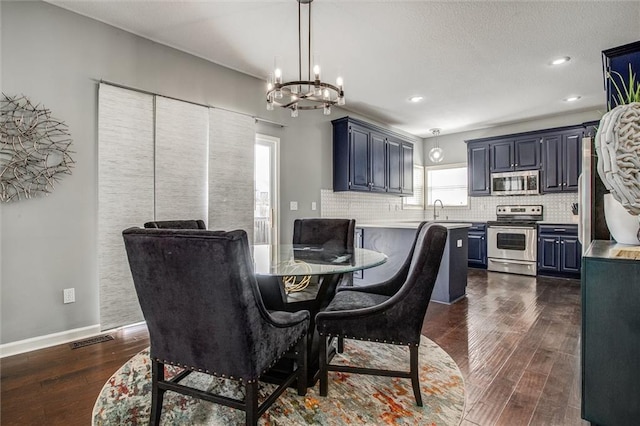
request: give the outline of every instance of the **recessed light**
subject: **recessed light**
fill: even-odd
[[[424,98],[425,97],[418,95],[416,95],[409,98],[409,101],[415,103],[422,101]]]
[[[566,101],[564,102],[574,102],[582,98],[580,97],[582,96],[570,96],[572,97],[568,97],[562,100]]]
[[[558,58],[552,61],[551,64],[552,65],[558,65],[563,64],[570,61],[571,59],[570,57],[566,56],[564,57]]]

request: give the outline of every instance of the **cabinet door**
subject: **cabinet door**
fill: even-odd
[[[387,191],[393,193],[402,193],[402,167],[403,163],[402,154],[402,145],[400,141],[392,139],[389,139],[387,143],[388,173],[387,172],[388,180],[388,187]]]
[[[580,273],[582,249],[577,237],[560,237],[560,272],[569,272]]]
[[[540,141],[538,137],[529,137],[515,140],[514,145],[514,170],[535,170],[540,168]]]
[[[485,238],[484,233],[478,233],[470,232],[468,235],[468,262],[469,266],[486,267],[486,251]]]
[[[468,192],[470,196],[490,195],[490,190],[489,179],[490,175],[489,164],[489,144],[470,144],[468,147]]]
[[[566,191],[578,191],[578,178],[581,172],[582,154],[582,142],[583,132],[580,131],[563,135],[563,169],[564,173],[563,190]]]
[[[560,237],[540,235],[539,239],[538,262],[538,270],[558,272],[559,270],[559,253]]]
[[[543,160],[542,177],[542,187],[541,189],[543,193],[554,192],[560,192],[563,188],[563,152],[562,135],[557,134],[553,135],[547,135],[542,138],[542,156]]]
[[[386,191],[386,181],[387,183],[386,174],[387,170],[386,163],[386,140],[385,136],[375,132],[371,132],[370,135],[370,185],[371,191],[383,192]]]
[[[413,168],[414,164],[413,157],[413,145],[409,143],[402,143],[402,194],[413,195]]]
[[[357,126],[352,126],[350,130],[350,156],[349,179],[349,188],[353,190],[370,190],[369,169],[369,132]]]
[[[505,141],[503,142],[495,142],[490,144],[491,156],[491,172],[505,172],[512,171],[514,166],[514,146],[513,141]]]

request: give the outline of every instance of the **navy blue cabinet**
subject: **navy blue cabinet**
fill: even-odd
[[[566,132],[554,133],[544,135],[542,139],[542,163],[543,163],[541,180],[542,184],[541,190],[543,193],[562,192],[577,192],[578,188],[578,180],[581,170],[583,129],[577,129]]]
[[[401,193],[403,189],[402,184],[403,159],[402,146],[402,141],[395,139],[388,139],[387,144],[388,170],[387,174],[388,178],[388,185],[387,192],[394,193]]]
[[[401,162],[402,160],[402,194],[407,195],[413,195],[413,181],[414,171],[413,166],[414,162],[413,155],[413,144],[403,142],[401,151],[402,155]]]
[[[487,269],[487,254],[486,231],[486,223],[473,223],[471,227],[468,230],[468,266],[470,267]]]
[[[593,425],[637,426],[640,415],[640,363],[637,358],[640,353],[640,328],[637,309],[640,305],[640,264],[637,260],[625,259],[616,256],[617,249],[615,242],[596,240],[591,245],[583,260],[584,272],[581,279],[582,323],[581,343],[582,403],[581,411],[582,417]]]
[[[540,150],[538,138],[529,136],[515,139],[502,140],[490,143],[491,161],[491,166],[490,168],[492,172],[504,172],[522,170],[534,170],[540,168]]]
[[[538,273],[541,274],[568,276],[576,276],[580,274],[580,268],[582,248],[577,236],[578,230],[577,225],[540,225],[538,228]]]
[[[468,148],[468,194],[471,196],[479,196],[490,195],[490,181],[489,152],[489,143],[469,143]]]
[[[333,121],[333,181],[334,191],[359,191],[389,193],[394,193],[404,196],[413,195],[413,144],[393,133],[362,121],[346,117]]]
[[[612,73],[612,76],[618,87],[622,87],[623,82],[628,84],[629,78],[629,65],[631,65],[632,71],[636,76],[640,76],[640,40],[629,44],[605,50],[602,53],[603,67],[608,105],[611,109],[617,106],[617,92],[611,80],[607,78],[607,73]]]

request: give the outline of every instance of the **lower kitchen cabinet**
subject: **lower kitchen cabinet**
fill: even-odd
[[[539,225],[538,230],[538,251],[537,255],[538,261],[538,274],[545,275],[554,275],[576,277],[580,275],[581,263],[582,247],[578,239],[578,229],[577,225],[561,225]]]
[[[638,314],[640,305],[640,261],[616,257],[616,251],[623,247],[614,242],[598,240],[592,243],[583,259],[581,284],[582,298],[582,343],[581,358],[582,380],[582,418],[594,424],[624,426],[638,425],[640,417],[640,318]]]
[[[468,266],[470,267],[487,269],[487,253],[486,230],[486,223],[473,223],[468,232]]]

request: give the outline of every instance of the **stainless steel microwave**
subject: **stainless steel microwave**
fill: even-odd
[[[527,171],[521,171],[498,173],[491,173],[491,195],[536,195],[540,193],[539,170],[529,170]]]

